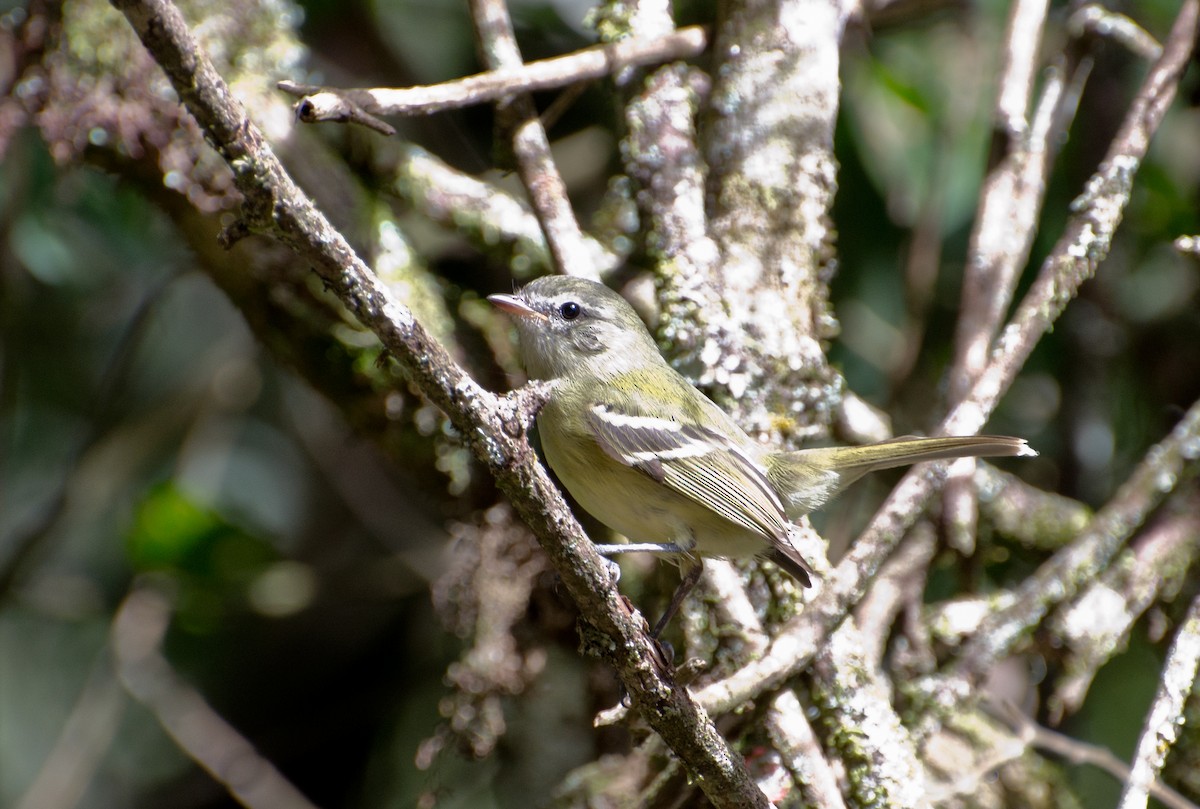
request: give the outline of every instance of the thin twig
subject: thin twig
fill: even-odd
[[[396,134],[395,128],[364,109],[347,94],[334,91],[314,91],[305,95],[295,105],[296,118],[305,123],[329,122],[358,124],[389,137]],[[282,81],[277,84],[278,89],[295,93],[299,88],[308,86],[296,85],[287,81]]]
[[[1052,636],[1060,640],[1067,654],[1047,703],[1051,724],[1058,724],[1064,716],[1075,712],[1083,703],[1096,672],[1123,649],[1136,622],[1155,601],[1171,598],[1164,588],[1177,587],[1200,551],[1200,518],[1196,517],[1195,499],[1191,499],[1183,512],[1160,521],[1145,531],[1098,580],[1093,582],[1069,605],[1060,610],[1049,622]]]
[[[994,126],[1009,139],[1008,151],[1017,146],[1027,128],[1027,118],[1048,4],[1048,0],[1018,0],[1011,5],[1004,42],[1002,64],[999,79],[999,88],[994,115]]]
[[[1149,790],[1156,782],[1172,746],[1178,739],[1184,720],[1184,706],[1195,687],[1197,673],[1200,668],[1200,595],[1192,601],[1186,617],[1171,646],[1160,680],[1158,690],[1148,712],[1127,782],[1118,809],[1136,809],[1147,806]]]
[[[776,750],[790,773],[802,803],[834,809],[845,805],[829,760],[793,690],[785,689],[774,697],[764,719],[764,725]],[[732,635],[741,641],[740,660],[751,659],[763,653],[769,642],[769,638],[750,601],[741,575],[733,564],[722,560],[708,560],[701,583],[713,603],[711,616],[718,624],[722,635]]]
[[[837,777],[796,695],[790,690],[784,690],[775,696],[764,717],[764,726],[775,748],[779,753],[797,785],[798,799],[786,805],[815,806],[824,809],[844,809],[846,804],[840,789]]]
[[[596,278],[597,274],[583,240],[583,236],[568,199],[565,184],[552,157],[548,138],[529,95],[520,93],[496,105],[501,127],[510,133],[512,150],[518,171],[546,237],[558,272]],[[524,65],[506,5],[502,0],[471,0],[470,9],[484,63],[492,70],[516,69]]]
[[[1018,0],[1010,10],[993,124],[998,160],[985,177],[981,191],[979,210],[972,231],[964,274],[959,318],[956,327],[950,396],[952,402],[966,393],[987,364],[989,350],[1011,301],[1021,269],[1027,262],[1044,196],[1050,151],[1046,131],[1029,126],[1029,104],[1048,4],[1047,0]],[[971,480],[976,465],[975,459],[964,459],[952,465],[943,503],[949,544],[965,556],[973,553],[978,506]],[[1043,94],[1043,108],[1056,106],[1061,96],[1061,78],[1051,72]]]
[[[1128,17],[1098,4],[1090,3],[1080,8],[1072,14],[1068,21],[1068,29],[1075,37],[1087,33],[1113,40],[1135,54],[1149,61],[1157,60],[1161,56],[1162,45],[1142,27]]]
[[[700,584],[705,600],[711,603],[710,620],[717,628],[716,634],[734,644],[735,661],[739,662],[756,657],[766,649],[769,639],[746,591],[741,574],[733,564],[725,560],[707,560]]]
[[[308,103],[300,118],[307,122],[344,121],[347,110],[356,109],[370,116],[395,115],[423,115],[501,100],[515,95],[557,88],[618,73],[626,68],[694,57],[702,53],[707,46],[708,39],[705,26],[691,26],[653,38],[640,37],[588,47],[566,55],[514,65],[503,65],[486,72],[433,85],[398,88],[354,88],[342,89],[284,81],[277,83],[278,89],[300,98],[296,109]]]
[[[1052,552],[1066,545],[1086,527],[1093,515],[1093,511],[1081,502],[1068,497],[1036,488],[1012,474],[985,463],[977,465],[973,486],[978,491],[981,512],[998,533],[1029,548]]]
[[[429,219],[457,230],[491,253],[508,250],[508,260],[532,272],[552,270],[551,258],[544,233],[536,217],[525,202],[509,194],[492,184],[457,170],[418,146],[404,143],[395,164],[380,170],[392,175],[396,192]],[[584,235],[583,242],[589,258],[585,265],[601,277],[609,275],[622,264],[623,258],[592,237]]]
[[[937,546],[937,538],[932,525],[925,521],[913,527],[872,583],[866,594],[855,609],[855,619],[860,627],[865,646],[863,654],[866,665],[872,668],[881,668],[885,648],[897,615],[911,605],[920,603],[929,567]]]
[[[70,809],[78,805],[111,748],[130,701],[114,673],[109,651],[105,646],[93,667],[52,748],[44,760],[34,780],[16,805],[16,809]]]
[[[1009,725],[1025,745],[1057,755],[1074,764],[1092,765],[1107,772],[1120,782],[1126,782],[1131,772],[1130,767],[1106,748],[1078,740],[1039,725],[1017,707],[1008,702],[988,700],[985,707]],[[1156,780],[1149,788],[1150,794],[1171,809],[1197,809],[1196,805],[1174,790]]]

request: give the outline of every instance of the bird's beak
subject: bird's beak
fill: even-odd
[[[504,294],[492,294],[486,299],[510,315],[543,321],[550,320],[546,315],[532,308],[517,296]]]

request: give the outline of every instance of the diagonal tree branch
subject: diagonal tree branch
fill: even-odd
[[[1053,636],[1061,639],[1067,653],[1056,682],[1046,702],[1051,723],[1058,725],[1064,717],[1079,710],[1098,671],[1126,646],[1136,623],[1156,600],[1170,600],[1170,591],[1177,586],[1200,552],[1200,516],[1195,498],[1185,499],[1178,512],[1145,530],[1100,577],[1096,578],[1068,604],[1064,605],[1047,621]]]
[[[389,177],[396,192],[429,219],[453,229],[474,241],[490,254],[501,252],[506,263],[519,257],[535,271],[550,271],[551,257],[545,236],[537,218],[524,201],[490,183],[455,169],[436,156],[411,143],[403,143],[396,156],[383,163],[380,173]],[[584,234],[584,244],[592,259],[592,267],[599,276],[606,277],[620,266],[624,256],[611,250],[591,236]]]
[[[280,239],[312,266],[344,304],[377,335],[410,380],[448,416],[479,460],[492,472],[522,518],[530,524],[569,592],[584,614],[607,638],[602,646],[643,716],[690,768],[714,806],[766,806],[766,800],[750,778],[740,757],[733,753],[706,715],[657,663],[657,650],[645,631],[645,625],[614,588],[606,569],[537,459],[524,434],[533,414],[544,400],[545,388],[530,387],[501,398],[481,389],[380,282],[283,169],[266,140],[198,46],[177,8],[167,0],[113,0],[165,73],[210,142],[231,168],[243,199],[243,220],[224,234],[226,244],[256,231]]]
[[[962,294],[954,344],[955,358],[950,376],[952,401],[967,392],[986,364],[990,348],[1014,294],[1020,270],[1027,262],[1042,204],[1050,162],[1049,127],[1030,127],[1028,110],[1048,4],[1045,0],[1020,0],[1011,6],[1004,46],[1000,88],[993,117],[994,139],[1001,153],[984,180],[964,274]],[[978,508],[970,482],[976,463],[966,459],[953,465],[944,498],[950,545],[966,555],[973,551]],[[1052,76],[1043,95],[1050,109],[1058,107],[1064,77]]]
[[[1137,747],[1130,776],[1119,804],[1119,809],[1136,809],[1147,806],[1149,794],[1161,771],[1169,751],[1179,737],[1179,730],[1184,721],[1184,706],[1195,687],[1197,672],[1200,667],[1200,596],[1191,603],[1186,617],[1171,646],[1158,689],[1146,719]]]

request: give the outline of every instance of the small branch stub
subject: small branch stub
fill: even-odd
[[[346,97],[330,91],[320,91],[301,97],[295,106],[297,119],[305,123],[314,123],[324,121],[359,124],[389,137],[397,134],[394,127],[362,109],[358,104]],[[277,85],[280,89],[290,92],[301,86],[284,81]]]

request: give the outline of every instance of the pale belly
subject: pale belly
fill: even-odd
[[[615,461],[593,444],[586,447],[579,438],[567,439],[557,432],[541,429],[542,446],[548,462],[568,491],[585,510],[610,528],[636,543],[674,543],[703,556],[742,558],[764,554],[770,549],[766,537],[726,520],[701,504],[668,488],[644,473]]]

